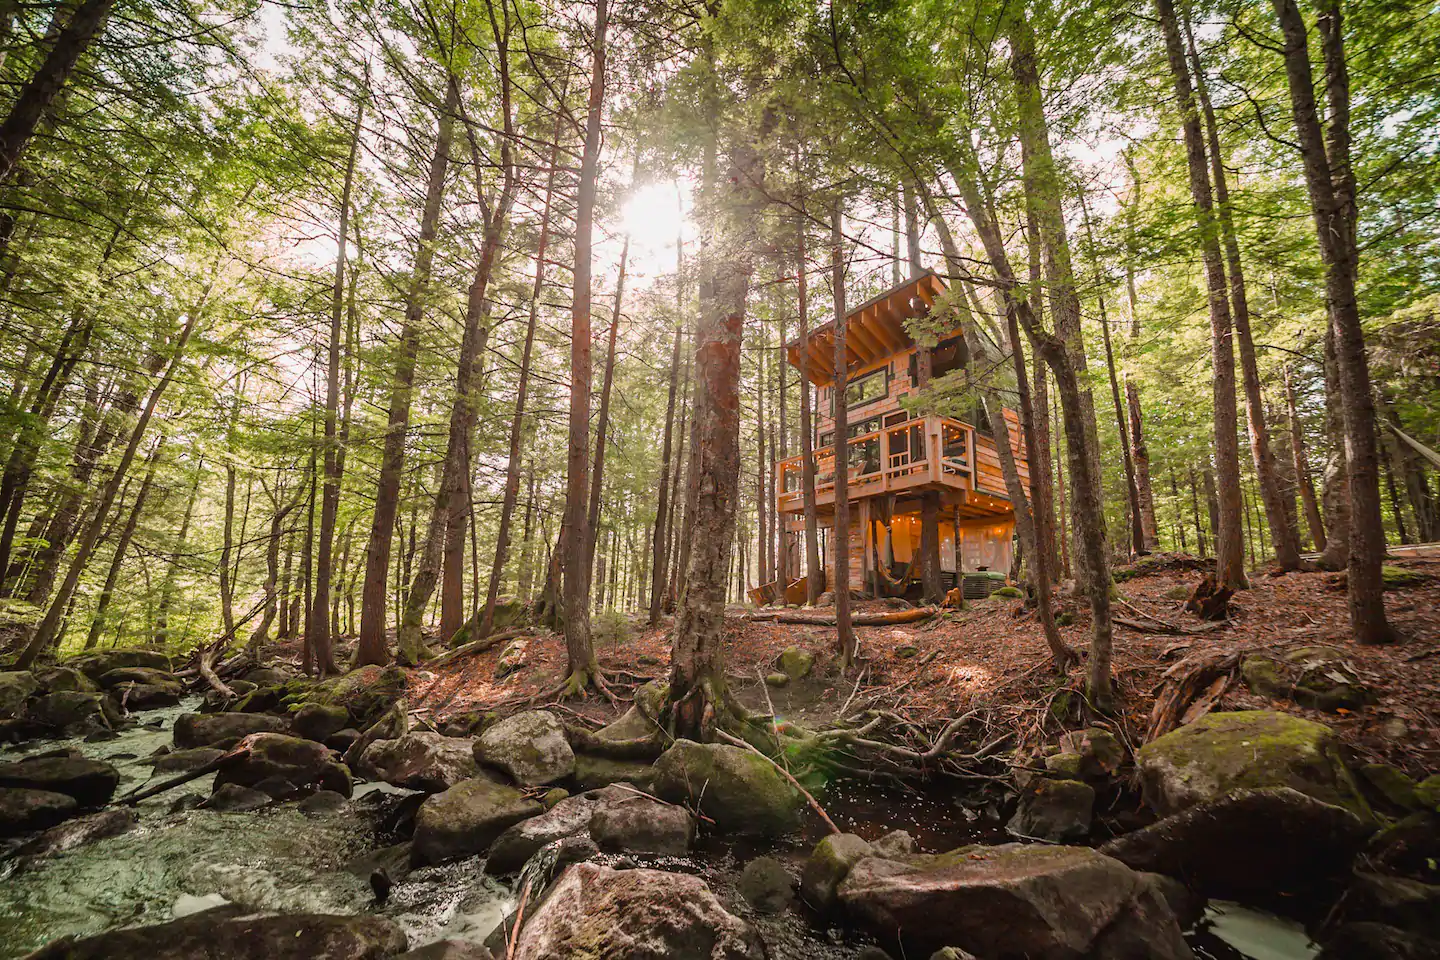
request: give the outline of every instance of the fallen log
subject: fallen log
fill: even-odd
[[[111,805],[132,806],[141,801],[202,777],[208,774],[216,772],[224,765],[249,755],[248,737],[232,750],[199,767],[153,785],[141,788],[131,793],[112,801]]]
[[[1142,633],[1161,635],[1190,636],[1205,634],[1226,627],[1224,621],[1210,621],[1197,626],[1188,628],[1166,623],[1148,623],[1132,619],[1116,616],[1111,618],[1114,623]]]
[[[915,608],[906,610],[854,614],[851,619],[852,626],[877,626],[906,624],[925,621],[935,616],[934,608]],[[750,615],[751,622],[772,622],[803,625],[834,626],[837,622],[834,614],[806,613],[791,611],[760,611]]]
[[[1145,738],[1148,743],[1185,723],[1192,722],[1209,711],[1227,689],[1240,660],[1240,653],[1222,653],[1195,654],[1176,663],[1163,674]]]
[[[500,644],[519,637],[534,634],[533,628],[522,627],[501,631],[480,639],[468,642],[440,656],[425,662],[426,668],[432,669],[465,657],[484,652]]]

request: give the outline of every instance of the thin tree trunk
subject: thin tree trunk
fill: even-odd
[[[671,464],[673,436],[683,326],[678,322],[675,329],[671,358],[665,425],[662,444],[661,470],[659,482],[659,497],[651,542],[652,560],[651,586],[647,621],[652,625],[659,623],[667,574],[667,520],[670,507]],[[677,285],[681,283],[677,267]]]
[[[587,547],[587,558],[592,568],[601,517],[605,459],[609,429],[610,405],[616,359],[618,325],[621,319],[630,239],[628,233],[623,243],[619,264],[616,290],[608,338],[606,361],[597,416],[595,448],[588,509],[589,541]],[[638,153],[635,168],[632,172],[632,183],[638,173]]]
[[[446,99],[439,112],[435,147],[429,165],[426,191],[393,379],[372,524],[366,554],[366,570],[362,593],[360,630],[355,660],[357,666],[388,663],[390,659],[385,639],[389,562],[397,517],[417,355],[428,298],[436,238],[453,135],[453,120],[459,104],[459,82],[453,76],[447,79]]]
[[[202,458],[196,466],[194,479],[184,509],[180,526],[176,536],[173,553],[167,564],[167,572],[161,588],[161,594],[154,622],[155,628],[153,638],[155,645],[162,650],[167,649],[170,638],[168,617],[173,600],[176,576],[180,563],[180,558],[184,556],[187,549],[189,531],[204,472],[204,462]]]
[[[847,319],[842,221],[843,209],[841,201],[836,198],[830,211],[831,279],[834,309],[834,358],[832,404],[835,433],[834,449],[835,543],[833,548],[834,590],[837,627],[836,647],[842,672],[854,665],[858,652],[858,644],[851,622],[849,599],[850,577],[850,525],[848,487],[848,414],[846,398],[848,381],[848,359],[846,345]],[[913,201],[907,201],[907,213]],[[912,249],[912,256],[919,252]]]
[[[1284,375],[1288,421],[1291,438],[1291,448],[1297,484],[1312,543],[1316,551],[1324,551],[1326,542],[1326,535],[1304,441],[1303,432],[1298,416],[1290,365],[1285,364]]]
[[[96,648],[105,626],[108,607],[113,597],[125,556],[135,533],[153,482],[165,439],[162,434],[147,458],[147,469],[125,524],[118,537],[104,586],[98,597],[85,644],[85,650]]]
[[[797,264],[798,322],[800,405],[800,437],[802,461],[802,506],[804,518],[804,549],[806,564],[807,606],[815,606],[823,590],[823,564],[820,556],[816,496],[814,433],[811,410],[812,391],[809,368],[808,331],[808,264],[805,241],[805,220],[801,216],[797,220]]]

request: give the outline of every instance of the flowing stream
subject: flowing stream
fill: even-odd
[[[138,804],[139,823],[127,833],[97,840],[57,855],[34,859],[14,856],[15,842],[0,850],[0,960],[20,957],[60,935],[86,936],[116,927],[157,923],[227,903],[266,912],[380,913],[403,926],[412,948],[442,938],[482,941],[514,907],[518,887],[485,875],[479,858],[408,872],[378,904],[370,884],[371,872],[404,853],[389,832],[411,792],[377,783],[357,786],[355,799],[336,812],[306,815],[290,802],[247,813],[172,808],[181,795],[208,796],[208,776]],[[925,851],[1004,841],[995,810],[966,807],[961,796],[939,792],[909,793],[858,784],[841,784],[827,796],[827,810],[842,828],[872,839],[891,830],[906,829]],[[1296,924],[1233,904],[1214,903],[1190,940],[1201,960],[1307,960],[1317,952]],[[608,865],[642,865],[701,876],[729,906],[742,903],[736,887],[742,866],[761,853],[785,861],[796,874],[820,832],[775,843],[709,837],[688,857],[600,857]],[[67,746],[116,765],[122,777],[117,797],[143,784],[151,774],[144,759],[171,742],[174,717],[199,706],[194,697],[179,706],[136,714],[137,725],[106,741],[39,741],[0,750],[3,761]],[[865,942],[844,927],[830,926],[797,907],[775,915],[744,914],[759,930],[775,960],[815,960],[857,957]]]

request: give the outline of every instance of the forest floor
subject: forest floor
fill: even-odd
[[[749,610],[734,608],[727,617],[726,662],[733,689],[746,705],[810,727],[823,727],[864,707],[894,710],[921,728],[933,729],[968,710],[983,708],[991,728],[1017,730],[1021,746],[1049,741],[1059,731],[1088,723],[1083,698],[1083,665],[1061,678],[1054,673],[1037,620],[1018,599],[993,597],[915,624],[856,628],[864,665],[858,675],[840,676],[832,655],[835,627],[751,621]],[[1356,710],[1327,713],[1253,694],[1234,669],[1213,710],[1273,708],[1328,724],[1363,762],[1386,762],[1421,776],[1440,768],[1440,558],[1395,558],[1394,565],[1417,575],[1415,583],[1387,592],[1387,611],[1405,639],[1389,647],[1363,647],[1350,640],[1343,576],[1328,573],[1254,574],[1251,588],[1235,596],[1231,620],[1217,629],[1197,634],[1154,633],[1116,624],[1113,662],[1121,712],[1109,724],[1134,747],[1142,744],[1163,673],[1181,659],[1209,654],[1282,655],[1300,647],[1326,645],[1342,651],[1345,665],[1373,695],[1373,702]],[[562,637],[543,633],[530,641],[522,668],[502,679],[495,679],[499,648],[413,673],[411,709],[436,721],[461,712],[520,709],[559,684],[566,661]],[[1183,600],[1200,576],[1194,569],[1166,569],[1133,569],[1119,587],[1118,617],[1189,632],[1202,622],[1182,609]],[[654,628],[633,625],[596,641],[599,660],[606,673],[631,683],[665,676],[669,666],[669,618]],[[812,676],[777,690],[764,685],[782,650],[795,645],[816,654]],[[1060,605],[1073,621],[1060,629],[1068,644],[1083,651],[1089,641],[1089,612],[1068,599]],[[575,716],[597,726],[619,712],[601,697],[562,704]],[[879,609],[879,603],[861,602],[856,609]]]

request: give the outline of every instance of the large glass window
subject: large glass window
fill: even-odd
[[[945,459],[963,462],[967,462],[967,431],[947,423],[943,429],[943,446],[942,455]]]
[[[846,387],[846,399],[847,407],[853,407],[872,402],[886,396],[888,392],[888,367],[883,367],[853,380]]]

